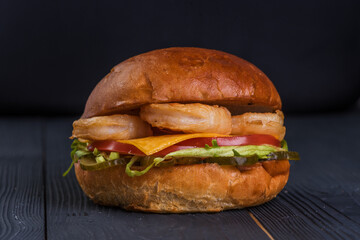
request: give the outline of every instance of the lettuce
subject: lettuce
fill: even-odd
[[[168,154],[165,158],[170,157],[197,157],[201,158],[212,157],[232,157],[236,156],[243,157],[247,157],[257,155],[259,159],[266,159],[268,154],[272,152],[284,151],[284,149],[266,145],[247,145],[243,146],[226,146],[206,148],[193,148],[185,149],[174,152]]]
[[[126,166],[126,170],[124,171],[126,172],[128,176],[132,177],[136,176],[140,176],[148,172],[154,165],[156,166],[161,162],[165,160],[165,158],[158,157],[153,160],[153,163],[148,166],[143,170],[142,171],[132,170],[130,169],[133,164],[139,159],[139,156],[133,156],[130,161]]]
[[[286,140],[284,138],[281,142],[281,148],[286,149],[284,150],[288,151],[288,145]]]
[[[71,164],[67,170],[63,173],[63,177],[64,177],[69,173],[73,166],[81,157],[91,154],[93,152],[90,152],[87,148],[87,143],[80,142],[78,139],[76,139],[72,142],[71,146],[72,152],[71,150],[70,156],[72,160]]]
[[[69,173],[75,163],[77,163],[79,159],[85,156],[89,156],[95,159],[96,162],[99,163],[112,160],[118,159],[120,156],[118,152],[112,152],[108,155],[107,153],[101,152],[96,148],[92,151],[92,152],[88,150],[88,143],[84,143],[79,141],[78,139],[74,139],[73,143],[72,141],[71,147],[72,151],[71,150],[70,156],[72,160],[71,164],[69,167],[63,174],[64,177]]]
[[[263,145],[255,146],[257,145],[235,146],[218,146],[216,140],[212,140],[212,146],[207,145],[203,148],[194,148],[181,150],[170,153],[164,157],[156,157],[151,164],[141,171],[131,170],[131,168],[135,162],[139,160],[140,156],[133,156],[128,164],[127,162],[125,173],[126,172],[129,177],[140,176],[148,172],[153,167],[165,160],[174,157],[197,157],[201,158],[214,157],[249,157],[253,156],[259,159],[267,159],[270,153],[281,152],[288,152],[288,146],[285,140],[281,140],[281,148],[267,145]],[[66,176],[72,168],[75,163],[82,157],[87,156],[93,158],[98,163],[119,159],[121,155],[117,152],[111,152],[110,154],[102,152],[95,148],[92,152],[87,149],[88,143],[81,142],[76,138],[71,145],[72,150],[70,154],[72,161],[70,166],[62,175]]]

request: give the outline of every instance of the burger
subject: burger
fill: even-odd
[[[73,123],[71,153],[72,163],[66,174],[74,166],[77,179],[82,189],[89,198],[98,204],[109,206],[118,206],[128,210],[165,213],[202,212],[217,212],[228,209],[235,209],[258,205],[273,199],[284,187],[288,179],[290,166],[289,160],[299,160],[298,153],[289,151],[285,139],[284,115],[281,110],[282,104],[277,90],[265,74],[252,64],[236,56],[220,51],[198,48],[176,47],[151,51],[131,58],[118,64],[97,85],[88,98],[83,115]]]

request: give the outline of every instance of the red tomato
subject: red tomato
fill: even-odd
[[[189,139],[176,144],[171,146],[156,153],[152,156],[164,156],[169,153],[183,149],[193,148],[200,147],[205,147],[205,144],[212,146],[212,140],[216,140],[219,147],[220,146],[232,146],[255,145],[260,145],[267,144],[275,146],[280,147],[280,141],[270,135],[265,135],[258,134],[254,135],[241,136],[229,137],[200,138]],[[110,140],[106,140],[104,141],[96,141],[89,145],[88,150],[92,151],[96,148],[101,151],[109,151],[118,152],[123,154],[127,154],[144,156],[145,154],[135,146]]]

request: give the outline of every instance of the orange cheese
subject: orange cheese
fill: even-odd
[[[129,144],[130,144],[136,147],[147,155],[151,155],[164,149],[178,143],[186,140],[195,138],[212,137],[230,137],[230,135],[226,135],[210,133],[195,133],[193,134],[186,134],[170,135],[152,136],[144,138],[135,139],[127,140],[118,140],[118,142]]]

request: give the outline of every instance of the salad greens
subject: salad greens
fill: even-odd
[[[212,146],[206,145],[202,148],[194,148],[184,149],[170,153],[163,157],[155,157],[147,156],[150,160],[146,165],[147,167],[140,171],[130,169],[137,162],[144,158],[139,156],[129,156],[127,161],[121,158],[125,155],[121,155],[117,152],[102,152],[95,148],[92,152],[88,150],[88,143],[81,142],[76,138],[71,145],[71,154],[72,162],[70,166],[62,175],[66,176],[72,168],[74,164],[78,162],[79,159],[86,159],[91,161],[92,165],[97,164],[101,165],[110,161],[116,161],[122,164],[126,164],[125,172],[131,177],[140,176],[148,172],[153,166],[165,166],[169,160],[173,159],[196,158],[202,160],[202,162],[216,163],[233,162],[240,166],[240,163],[255,163],[259,160],[280,159],[286,159],[299,160],[298,152],[288,152],[288,146],[286,141],[282,139],[281,148],[268,145],[256,145],[234,146],[219,146],[216,140],[212,140]],[[159,164],[164,161],[165,164]]]
[[[71,165],[69,167],[63,174],[63,176],[66,176],[72,168],[75,163],[81,158],[85,156],[89,156],[94,158],[97,163],[100,163],[105,162],[110,160],[114,160],[119,158],[119,153],[117,152],[110,152],[109,154],[105,152],[102,152],[95,148],[93,151],[89,151],[87,147],[88,147],[88,143],[84,143],[79,141],[78,139],[74,139],[74,140],[71,145],[72,150],[70,154],[72,161]]]

